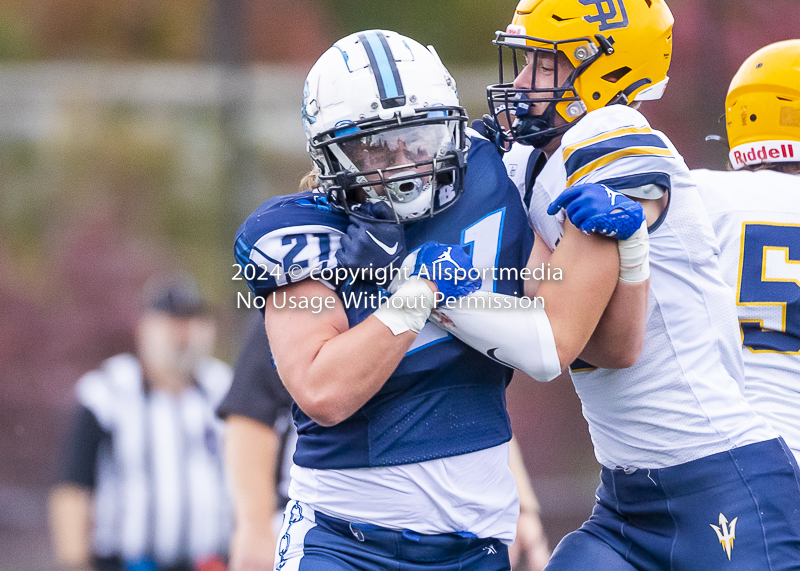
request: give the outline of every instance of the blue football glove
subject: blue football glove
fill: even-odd
[[[408,253],[405,244],[404,228],[402,224],[382,222],[371,222],[362,218],[351,217],[351,223],[348,227],[347,232],[341,239],[341,249],[336,252],[336,257],[340,266],[348,268],[367,268],[371,266],[374,270],[387,267],[393,264],[399,266]],[[393,220],[394,216],[390,206],[383,202],[365,204],[360,211],[364,215],[370,216],[378,220]]]
[[[427,242],[418,250],[414,269],[411,275],[418,275],[435,283],[438,289],[447,299],[465,296],[479,289],[482,282],[478,271],[469,272],[473,269],[471,257],[467,254],[460,245],[447,245],[436,242]]]
[[[554,215],[562,208],[566,210],[568,218],[575,226],[586,234],[597,233],[622,240],[627,239],[640,228],[645,218],[643,210],[639,203],[601,184],[590,183],[575,185],[568,188],[548,206],[547,214]]]

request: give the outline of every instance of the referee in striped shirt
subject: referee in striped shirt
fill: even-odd
[[[223,559],[229,542],[231,511],[222,469],[222,424],[213,413],[230,385],[231,373],[228,365],[209,357],[216,331],[192,279],[184,275],[153,279],[146,288],[145,309],[137,324],[137,355],[123,354],[112,357],[81,378],[76,387],[78,407],[64,451],[59,483],[51,493],[50,510],[53,542],[58,562],[71,571],[214,571],[224,569]]]

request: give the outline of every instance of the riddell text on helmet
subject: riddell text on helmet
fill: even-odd
[[[796,141],[770,141],[764,142],[749,143],[736,147],[730,151],[730,161],[735,168],[740,168],[744,166],[758,164],[764,162],[789,162],[800,161],[800,144]]]

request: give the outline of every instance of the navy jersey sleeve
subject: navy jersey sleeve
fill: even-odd
[[[239,415],[247,417],[273,427],[278,418],[289,413],[293,400],[282,383],[272,362],[269,344],[261,314],[256,312],[248,322],[247,335],[235,367],[233,380],[229,391],[218,408],[217,415],[224,419],[231,415]]]
[[[235,248],[236,263],[241,269],[241,276],[255,295],[266,296],[277,288],[319,275],[322,270],[336,268],[335,252],[340,248],[340,237],[345,234],[349,221],[345,213],[329,206],[326,195],[310,192],[303,192],[291,195],[276,197],[265,202],[248,217],[237,233]]]
[[[94,490],[96,482],[96,469],[98,454],[101,444],[105,440],[110,439],[110,434],[102,429],[96,416],[86,407],[80,406],[75,413],[70,431],[65,446],[59,477],[59,482],[77,484]]]

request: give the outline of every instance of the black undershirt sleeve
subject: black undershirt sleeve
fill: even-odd
[[[96,470],[98,451],[103,441],[110,438],[110,434],[103,430],[96,416],[87,408],[81,405],[74,414],[72,426],[67,438],[64,450],[59,477],[59,483],[72,483],[94,489],[96,482]]]
[[[245,342],[235,366],[233,380],[229,391],[217,410],[217,414],[222,420],[231,415],[241,415],[255,420],[269,426],[274,426],[277,419],[291,408],[292,401],[291,397],[279,378],[277,371],[272,361],[270,348],[264,325],[263,316],[258,312],[254,312],[248,324]]]

